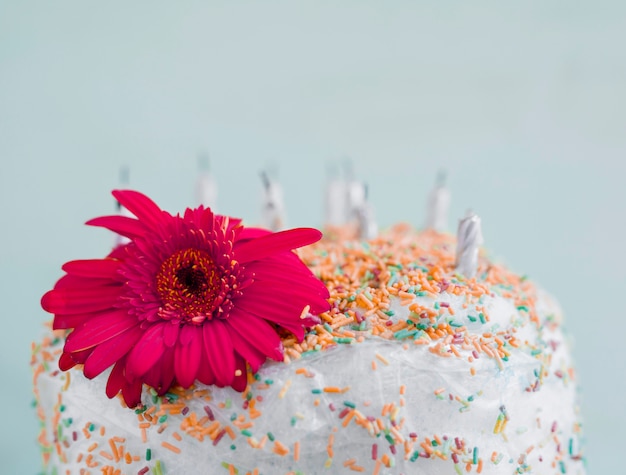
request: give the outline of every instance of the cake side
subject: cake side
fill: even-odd
[[[320,315],[323,322],[311,329],[300,344],[288,333],[284,333],[285,362],[264,364],[256,374],[249,374],[245,392],[198,384],[190,389],[173,388],[163,397],[144,389],[142,404],[135,412],[105,397],[106,373],[88,381],[77,369],[62,374],[55,367],[62,339],[35,349],[34,360],[40,417],[44,420],[41,441],[49,469],[114,473],[205,473],[208,466],[232,473],[408,473],[417,469],[424,474],[452,473],[584,473],[580,441],[580,424],[576,409],[576,379],[561,326],[562,316],[554,301],[528,281],[481,257],[477,278],[468,280],[454,273],[454,239],[432,232],[417,234],[405,227],[399,227],[371,242],[341,244],[330,240],[300,251],[301,257],[330,290],[331,310]]]

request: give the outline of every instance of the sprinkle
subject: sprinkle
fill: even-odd
[[[177,454],[179,454],[181,453],[181,449],[171,444],[166,441],[162,441],[161,445],[165,448]]]
[[[383,363],[383,364],[388,365],[389,365],[389,361],[383,356],[377,352],[375,355],[377,359]]]

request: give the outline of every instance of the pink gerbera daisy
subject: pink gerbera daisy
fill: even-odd
[[[283,360],[283,348],[277,330],[280,326],[302,340],[305,328],[320,321],[314,316],[329,309],[328,291],[292,250],[319,240],[322,234],[315,229],[303,228],[274,233],[256,228],[244,228],[237,219],[216,215],[201,206],[176,217],[162,210],[148,197],[133,191],[113,191],[115,198],[137,217],[107,216],[93,219],[86,224],[107,228],[130,239],[129,243],[117,248],[105,259],[71,261],[62,266],[66,274],[42,299],[42,308],[54,314],[53,329],[73,329],[67,337],[59,363],[62,371],[83,363],[85,377],[92,379],[113,365],[105,391],[110,398],[121,392],[128,406],[133,407],[140,403],[143,383],[149,385],[162,395],[175,383],[187,388],[196,381],[243,391],[246,386],[247,363],[254,372],[267,359]]]

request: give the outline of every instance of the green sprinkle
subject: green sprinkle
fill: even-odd
[[[226,409],[230,409],[232,405],[232,403],[231,399],[227,399],[225,402],[225,407]]]
[[[422,291],[418,291],[420,292],[416,292],[415,295],[419,297],[427,296],[428,294],[428,292]]]
[[[560,466],[560,470],[562,474],[564,474],[566,473],[566,469],[565,465],[563,461],[560,461],[559,464]]]
[[[475,466],[478,462],[478,448],[476,447],[474,447],[473,452],[473,463]]]
[[[535,349],[531,351],[531,355],[533,356],[537,356],[537,355],[541,354],[542,350],[540,349]]]
[[[386,440],[391,444],[389,445],[395,445],[395,442],[392,436],[388,433],[386,433],[385,436]]]
[[[573,438],[570,438],[569,441],[569,454],[572,455],[573,453]]]
[[[157,460],[154,469],[154,471],[156,475],[163,475],[161,464],[160,460]]]
[[[439,445],[437,441],[434,438],[431,442],[431,444],[433,447],[437,447]]]
[[[249,401],[253,398],[253,395],[251,391],[248,391],[246,394],[246,400]]]
[[[271,379],[267,379],[263,382],[268,385],[272,385],[274,381]]]
[[[410,458],[411,463],[412,462],[415,462],[419,457],[419,452],[417,451],[415,451]]]
[[[145,457],[146,461],[150,461],[152,457],[152,453],[150,448],[147,448]]]
[[[238,414],[234,413],[230,416],[230,420],[231,422],[236,420],[237,416],[237,415]]]
[[[269,439],[269,440],[273,442],[275,439],[274,435],[270,432],[268,432],[267,435]]]
[[[236,447],[233,443],[230,447],[230,449],[234,451],[235,449],[236,451]]]
[[[335,340],[334,341],[341,344],[349,344],[353,342],[354,340],[353,338],[343,337],[337,337],[333,339]]]
[[[388,311],[383,311],[383,313],[390,317],[395,315],[395,312],[392,310],[386,310]]]
[[[95,430],[95,426],[92,422],[89,426],[88,430],[91,432],[93,432]]]
[[[332,334],[333,332],[333,330],[327,322],[325,322],[323,326],[326,330],[327,332]]]
[[[252,435],[252,433],[247,429],[245,429],[241,431],[241,434],[247,437],[251,437]]]
[[[158,420],[159,423],[163,423],[167,421],[168,416],[166,415],[162,415],[164,416],[161,416]]]
[[[518,307],[517,305],[517,310],[522,311],[528,312],[529,310],[528,306],[524,305],[519,305]]]
[[[295,426],[296,422],[297,422],[297,418],[294,416],[293,416],[290,421],[290,424],[292,427]]]
[[[239,473],[237,468],[233,466],[233,465],[226,462],[222,462],[221,464],[225,469],[229,470],[231,467],[234,468],[234,473],[237,474]]]
[[[169,393],[169,392],[165,394],[165,397],[170,400],[175,402],[176,401],[179,399],[179,396],[173,393]]]
[[[350,401],[344,401],[344,405],[353,409],[357,408],[356,407],[356,404]]]
[[[484,315],[481,311],[481,313],[479,313],[479,318],[481,322],[481,323],[485,324],[486,322],[486,320]]]
[[[440,308],[440,304],[439,302],[435,302],[433,307],[435,308],[433,309],[439,310]]]
[[[471,395],[466,399],[470,402],[472,402],[474,399],[474,395]]]
[[[454,466],[455,470],[458,475],[463,475],[462,472],[462,471],[459,464],[454,464]]]
[[[322,392],[322,390],[320,389],[313,389],[310,391],[314,394],[321,394]]]
[[[469,315],[468,314],[468,319],[472,322],[476,322],[477,320],[477,318],[473,316]]]

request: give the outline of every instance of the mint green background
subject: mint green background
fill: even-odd
[[[38,425],[31,407],[30,342],[39,337],[46,317],[37,301],[60,275],[60,265],[70,259],[102,256],[113,240],[107,232],[82,226],[85,220],[114,210],[109,190],[117,186],[119,166],[130,165],[132,186],[147,193],[170,212],[193,204],[197,152],[208,150],[220,189],[218,210],[252,222],[259,220],[260,170],[270,164],[278,167],[286,196],[289,225],[321,225],[326,162],[330,159],[352,156],[358,176],[370,184],[371,198],[382,226],[404,219],[418,226],[423,222],[426,197],[439,167],[447,167],[453,199],[450,226],[470,206],[482,216],[486,246],[520,273],[528,274],[560,298],[569,319],[583,391],[590,473],[616,473],[621,463],[626,419],[624,337],[626,162],[626,5],[622,2],[408,2],[172,2],[0,1],[0,254],[2,425],[0,432],[0,474],[35,474],[41,463],[35,442]]]

